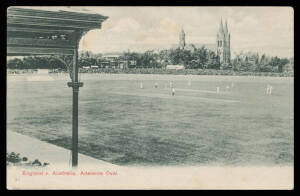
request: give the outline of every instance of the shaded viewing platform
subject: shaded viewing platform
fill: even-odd
[[[7,56],[20,56],[43,55],[53,55],[64,63],[70,74],[71,82],[67,83],[68,87],[71,87],[73,91],[72,106],[72,125],[72,166],[77,168],[78,162],[78,110],[79,88],[83,86],[83,82],[79,82],[78,73],[78,48],[81,38],[89,31],[93,29],[101,29],[102,22],[106,20],[108,17],[82,9],[66,7],[55,8],[47,7],[37,7],[32,8],[24,7],[9,7],[7,10]],[[45,155],[48,151],[44,151]]]

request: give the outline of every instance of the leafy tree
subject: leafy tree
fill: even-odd
[[[16,58],[9,60],[7,63],[7,68],[12,69],[23,69],[23,60],[22,60],[18,58]]]
[[[191,51],[178,48],[176,49],[171,49],[169,54],[169,58],[171,63],[176,65],[178,64],[182,64],[186,67],[190,67],[188,66],[191,65],[192,60],[193,60]]]
[[[141,55],[139,60],[139,64],[141,67],[150,68],[155,68],[157,67],[157,63],[156,58],[157,58],[153,51],[147,51]]]
[[[278,70],[279,72],[283,72],[283,70],[284,66],[288,65],[290,63],[288,59],[286,58],[284,58],[280,60],[280,65],[279,63]]]
[[[256,53],[252,53],[250,52],[237,54],[235,58],[231,60],[231,64],[220,64],[219,58],[214,51],[207,50],[205,47],[197,48],[193,45],[191,50],[176,48],[177,49],[162,50],[158,53],[155,53],[152,49],[143,53],[131,52],[124,52],[120,59],[127,61],[128,67],[131,68],[163,68],[169,64],[181,64],[185,66],[185,68],[192,69],[231,69],[235,71],[276,72],[283,72],[285,66],[290,66],[293,71],[293,58],[289,59],[276,57],[270,57],[264,54],[260,56]],[[30,56],[28,57],[11,59],[7,61],[7,68],[14,69],[68,69],[70,74],[72,73],[73,56],[65,56],[57,55],[55,56]],[[102,54],[94,54],[91,52],[80,52],[78,62],[80,67],[94,65],[103,66],[103,61],[107,61],[102,58]]]
[[[205,65],[205,68],[210,69],[220,69],[220,63],[219,58],[216,54],[216,53],[212,51],[208,51],[208,57],[207,61]]]
[[[195,63],[196,64],[192,67],[197,69],[202,68],[200,69],[207,68],[208,66],[207,64],[208,60],[208,56],[209,54],[206,48],[204,47],[199,48],[201,49],[194,49],[194,52],[192,57]]]
[[[138,53],[134,52],[125,52],[123,55],[124,59],[125,59],[129,62],[128,65],[129,68],[136,68],[137,66],[137,64],[140,58]]]
[[[169,55],[170,55],[170,54],[169,50],[162,50],[162,52],[161,50],[157,56],[157,61],[159,65],[159,67],[161,67],[165,68],[166,66],[167,65],[171,63]]]

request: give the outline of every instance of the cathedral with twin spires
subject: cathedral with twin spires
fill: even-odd
[[[224,64],[230,63],[231,56],[230,47],[230,34],[228,28],[227,22],[226,20],[224,26],[223,23],[222,19],[221,19],[218,31],[217,30],[216,43],[215,45],[214,43],[212,48],[211,45],[213,44],[192,44],[186,45],[185,38],[185,33],[183,29],[181,31],[179,37],[179,48],[182,49],[188,49],[189,45],[199,45],[200,47],[203,46],[210,50],[214,50],[219,58],[220,59],[220,63],[226,63]]]
[[[230,34],[228,30],[227,21],[225,21],[225,25],[223,27],[223,23],[222,20],[221,20],[219,28],[217,35],[217,55],[219,56],[221,64],[222,63],[230,63]]]

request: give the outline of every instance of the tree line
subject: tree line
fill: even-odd
[[[171,64],[176,65],[183,65],[187,69],[208,69],[241,71],[262,72],[283,72],[285,67],[289,65],[293,66],[293,58],[288,59],[288,58],[271,57],[264,54],[260,55],[257,53],[253,53],[249,52],[245,53],[242,52],[238,54],[227,64],[221,64],[219,58],[214,51],[209,50],[204,47],[198,48],[194,47],[193,50],[179,49],[180,48],[174,49],[162,50],[158,52],[151,50],[142,53],[134,52],[123,52],[118,59],[119,61],[128,62],[128,68],[155,68],[162,69]],[[7,68],[14,69],[66,69],[66,64],[62,61],[60,56],[30,56],[28,57],[9,59],[7,63]],[[94,54],[91,52],[81,52],[78,61],[79,67],[96,65],[102,67],[102,63],[106,61],[102,54]]]

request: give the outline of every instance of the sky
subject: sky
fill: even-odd
[[[292,57],[294,50],[294,10],[290,7],[204,7],[190,6],[168,7],[136,7],[132,6],[124,7],[104,7],[75,7],[75,9],[80,9],[89,10],[109,17],[102,25],[101,29],[93,30],[89,31],[80,41],[79,50],[86,50],[95,53],[121,52],[128,51],[145,51],[149,49],[163,49],[179,43],[179,33],[182,27],[186,34],[186,40],[187,44],[191,43],[204,44],[212,44],[216,43],[216,35],[221,18],[227,20],[229,31],[231,35],[231,52],[232,56],[242,51],[246,52],[249,51],[282,57]]]

